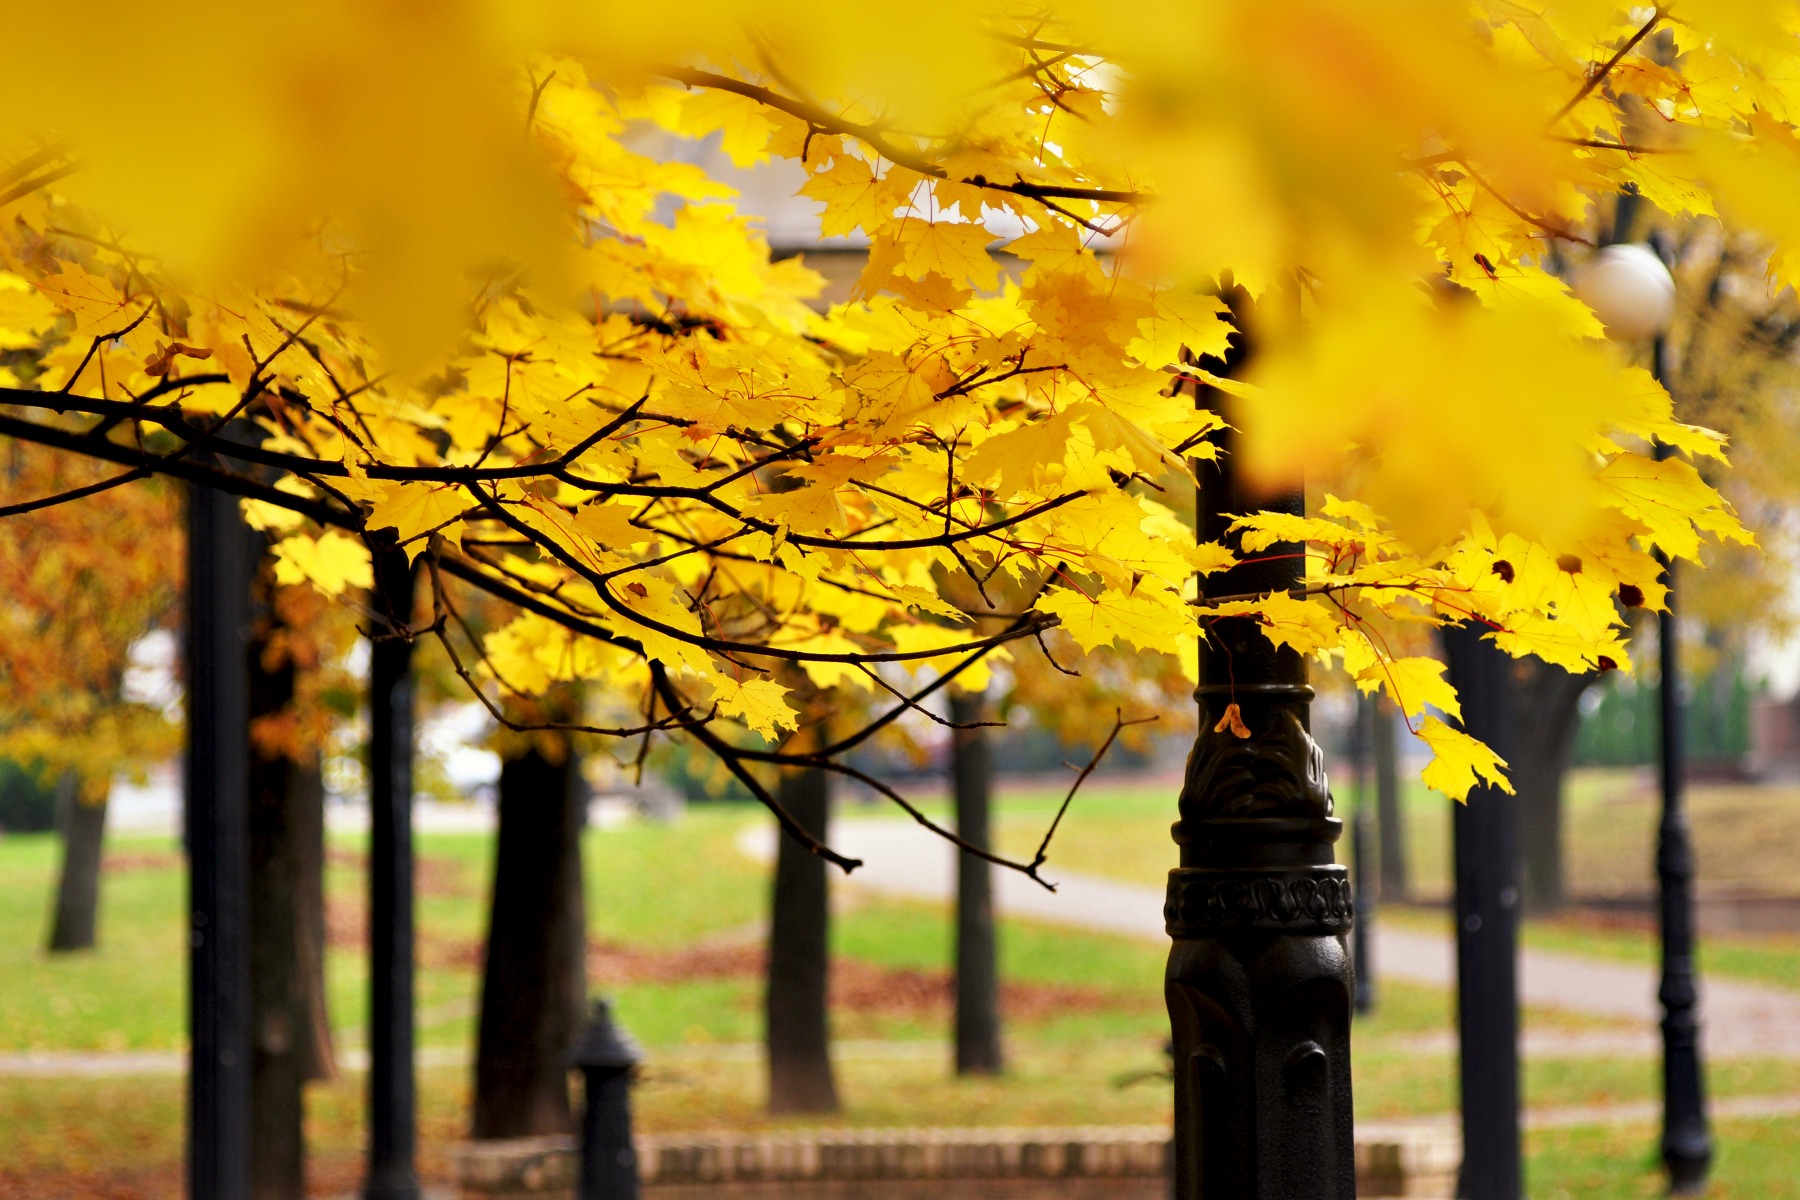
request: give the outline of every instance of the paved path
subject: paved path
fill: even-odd
[[[1524,1004],[1617,1019],[1624,1029],[1589,1033],[1526,1032],[1525,1053],[1654,1054],[1658,1048],[1656,976],[1650,968],[1535,950],[1521,952],[1521,997]],[[1013,871],[995,871],[996,906],[1005,914],[1163,942],[1162,889],[1047,869],[1045,874],[1059,884],[1053,893]],[[834,825],[832,847],[865,862],[850,878],[852,885],[890,894],[943,902],[954,894],[955,858],[950,845],[908,819],[852,818]],[[1800,993],[1738,981],[1702,980],[1704,1049],[1715,1056],[1800,1058]],[[1383,977],[1449,988],[1455,983],[1454,945],[1450,935],[1395,928],[1377,922],[1374,950],[1377,972]],[[774,852],[773,828],[759,827],[745,833],[741,847],[765,861]]]

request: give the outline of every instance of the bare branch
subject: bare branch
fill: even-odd
[[[1126,720],[1116,711],[1115,725],[1085,766],[1081,770],[1058,809],[1037,850],[1031,865],[1033,871],[1047,860],[1048,849],[1060,823],[1076,793],[1093,771],[1124,728],[1133,725],[1149,723],[1158,720],[1157,716]]]

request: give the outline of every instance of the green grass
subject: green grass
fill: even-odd
[[[1665,1195],[1666,1185],[1657,1156],[1657,1129],[1642,1124],[1538,1131],[1528,1135],[1527,1190],[1532,1200],[1644,1200]],[[1715,1157],[1708,1200],[1792,1200],[1800,1196],[1800,1170],[1796,1166],[1796,1147],[1800,1145],[1800,1117],[1721,1121],[1714,1129]]]
[[[1000,1080],[956,1080],[948,1070],[949,1007],[941,988],[952,951],[948,909],[843,890],[833,923],[834,952],[875,1002],[838,1007],[833,1034],[849,1043],[839,1068],[848,1125],[1158,1123],[1168,1119],[1161,984],[1165,950],[1156,944],[1011,920],[1001,927],[1002,975],[1009,982],[1008,1075]],[[41,949],[55,850],[50,837],[11,837],[0,844],[0,1051],[180,1049],[184,1035],[181,862],[166,842],[114,839],[108,853],[131,855],[132,866],[106,878],[99,951],[51,960]],[[588,834],[585,846],[591,935],[601,944],[652,954],[751,941],[767,907],[767,869],[736,851],[740,831],[769,818],[746,807],[704,806],[674,826],[639,825]],[[0,1197],[34,1172],[56,1171],[68,1194],[173,1196],[179,1183],[181,1087],[178,1077],[139,1079],[0,1079]],[[654,982],[592,981],[615,997],[621,1022],[653,1052],[636,1104],[644,1129],[764,1128],[762,1069],[753,1055],[707,1048],[754,1043],[761,1034],[761,982],[751,974]],[[470,1046],[493,846],[485,835],[424,835],[419,842],[420,1043],[426,1047]],[[1456,1105],[1454,1057],[1409,1044],[1450,1029],[1451,997],[1439,990],[1389,982],[1377,1014],[1355,1026],[1357,1110],[1363,1120],[1449,1112]],[[1155,789],[1099,787],[1077,799],[1051,860],[1068,868],[1154,880],[1174,854],[1166,833],[1174,798]],[[1643,1195],[1643,1131],[1562,1131],[1533,1136],[1534,1177],[1563,1182],[1610,1169],[1606,1191],[1533,1191],[1532,1195]],[[1653,1098],[1658,1087],[1654,1063],[1611,1058],[1530,1062],[1524,1084],[1531,1106],[1592,1105]],[[361,1079],[349,1076],[311,1090],[309,1126],[318,1179],[345,1190],[355,1182],[361,1133]],[[448,1145],[462,1135],[467,1109],[467,1068],[421,1070],[422,1140],[428,1177],[443,1179]],[[1728,1124],[1720,1168],[1736,1195],[1795,1195],[1756,1187],[1780,1177],[1782,1122]],[[360,945],[336,945],[328,958],[331,1005],[340,1046],[362,1041],[365,969]],[[1766,939],[1708,940],[1707,969],[1794,980],[1792,942]],[[334,838],[328,881],[337,933],[361,940],[361,838]],[[1800,1092],[1800,1064],[1713,1063],[1708,1081],[1715,1096]],[[1648,941],[1634,932],[1534,924],[1529,943],[1617,958],[1648,955]],[[1008,793],[1001,814],[1008,838],[1034,846],[1060,792]],[[1579,1028],[1605,1024],[1589,1018],[1529,1011],[1526,1020]],[[900,1056],[861,1054],[858,1043],[906,1042]],[[1441,914],[1388,911],[1393,921],[1441,922]],[[885,995],[923,987],[916,1003]]]
[[[110,873],[103,887],[99,952],[49,958],[43,951],[56,863],[56,843],[50,835],[0,837],[0,999],[0,1052],[40,1050],[126,1051],[175,1049],[185,1044],[181,1031],[185,1015],[183,928],[185,893],[178,861],[166,841],[112,840],[107,850],[165,864]]]
[[[1781,893],[1794,892],[1791,849],[1800,842],[1800,792],[1793,788],[1694,786],[1689,799],[1703,883],[1753,886]],[[1173,785],[1166,788],[1102,786],[1080,792],[1053,844],[1046,875],[1054,880],[1058,869],[1156,885],[1178,860],[1169,832],[1177,799]],[[1650,887],[1656,800],[1640,773],[1614,769],[1574,771],[1569,782],[1567,838],[1572,891],[1594,893],[1644,892]],[[1800,935],[1707,934],[1700,939],[1702,973],[1800,989]],[[1410,874],[1416,896],[1441,899],[1448,893],[1449,802],[1408,778],[1402,788]],[[1522,935],[1525,946],[1640,964],[1655,962],[1656,940],[1653,930],[1572,918],[1527,921]],[[1007,853],[1029,857],[1062,794],[1046,788],[1005,794],[997,822],[999,845]],[[1389,906],[1383,917],[1420,928],[1443,926],[1440,912]],[[1353,791],[1340,788],[1340,802],[1355,803]]]

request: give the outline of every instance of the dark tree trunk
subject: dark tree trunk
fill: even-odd
[[[244,523],[236,498],[202,486],[189,489],[187,648],[188,732],[183,838],[188,857],[188,1023],[190,1038],[187,1102],[187,1195],[193,1200],[238,1200],[251,1194],[251,1079],[255,1042],[251,958],[249,790],[252,764],[249,728],[253,605],[259,539]]]
[[[416,688],[410,627],[415,614],[418,567],[384,530],[372,544],[374,622],[369,671],[369,1007],[369,1042],[367,1163],[362,1192],[364,1200],[418,1200],[421,1194],[417,1166],[416,960],[415,849],[413,830]]]
[[[305,1025],[301,1036],[305,1078],[309,1081],[329,1081],[338,1078],[330,1025],[325,982],[326,921],[324,895],[325,845],[325,793],[319,754],[315,752],[289,767],[297,862],[297,982]]]
[[[1452,803],[1460,1095],[1464,1152],[1456,1195],[1464,1200],[1519,1200],[1523,1196],[1518,1003],[1519,878],[1516,804],[1495,786],[1481,785],[1470,791],[1466,803]],[[1514,663],[1471,622],[1442,630],[1450,680],[1461,700],[1463,730],[1512,764],[1521,757],[1512,726],[1516,707]]]
[[[1514,703],[1513,722],[1516,752],[1509,763],[1517,797],[1525,908],[1528,913],[1548,913],[1563,907],[1566,897],[1562,830],[1563,786],[1572,761],[1579,721],[1579,701],[1596,674],[1572,675],[1561,668],[1530,659],[1516,662],[1512,691]]]
[[[547,756],[536,742],[524,755],[504,761],[500,778],[496,862],[480,1009],[472,1126],[474,1139],[494,1139],[573,1132],[568,1056],[581,1031],[586,994],[585,927],[580,839],[585,815],[578,756],[564,738],[559,757]]]
[[[1400,796],[1394,706],[1385,696],[1376,696],[1371,707],[1371,758],[1374,770],[1379,847],[1378,856],[1379,892],[1383,902],[1405,902],[1409,893],[1409,876],[1406,852],[1405,825]]]
[[[251,1086],[251,1195],[257,1200],[305,1200],[303,1089],[308,1063],[308,1022],[301,956],[302,830],[294,768],[283,747],[256,736],[258,723],[278,720],[294,699],[294,663],[279,646],[280,621],[273,612],[271,575],[265,566],[258,583],[254,633],[249,645],[251,749],[249,790],[252,1049]]]
[[[958,860],[956,946],[955,1057],[957,1074],[999,1074],[1003,1068],[998,990],[997,946],[990,863],[964,851]],[[990,808],[993,772],[990,742],[985,728],[960,728],[952,736],[952,770],[957,833],[966,841],[987,850],[991,847]],[[955,693],[949,703],[952,723],[967,725],[987,719],[988,706],[983,695]]]
[[[106,806],[105,800],[92,805],[81,801],[79,777],[68,772],[57,783],[55,802],[64,849],[48,946],[52,954],[90,949],[96,945]]]
[[[834,1113],[839,1107],[830,1055],[828,1022],[829,902],[826,863],[791,838],[780,837],[773,892],[765,1011],[769,1083],[769,1108],[772,1113]],[[826,840],[829,802],[827,774],[819,769],[783,773],[777,798],[806,831],[821,841]]]

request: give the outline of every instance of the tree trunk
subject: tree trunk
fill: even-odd
[[[1517,661],[1513,686],[1515,753],[1509,765],[1517,796],[1525,910],[1535,915],[1560,909],[1566,901],[1562,822],[1563,785],[1572,761],[1577,731],[1580,697],[1597,676],[1593,674],[1573,675],[1561,668],[1530,659]]]
[[[330,1024],[325,980],[326,918],[324,894],[326,855],[325,826],[325,796],[320,757],[315,751],[290,768],[298,879],[296,898],[298,909],[297,948],[300,1006],[306,1023],[301,1037],[306,1081],[332,1081],[338,1076]]]
[[[828,1022],[829,902],[826,863],[791,838],[781,836],[773,888],[765,1011],[769,1085],[769,1110],[773,1113],[828,1113],[839,1107],[830,1055]],[[807,832],[823,842],[827,835],[829,793],[826,773],[817,769],[783,773],[777,798]]]
[[[998,1074],[1003,1070],[995,919],[992,896],[991,863],[965,851],[958,855],[955,1018],[955,1058],[957,1074]],[[991,848],[990,807],[993,774],[990,742],[985,728],[959,728],[952,733],[952,771],[957,833],[966,841],[984,849]],[[988,709],[984,695],[957,692],[950,699],[950,720],[959,726],[986,720]]]
[[[97,938],[97,922],[106,811],[105,799],[92,805],[81,801],[79,778],[71,771],[59,780],[56,789],[57,816],[62,835],[63,855],[48,948],[53,954],[94,948]]]
[[[257,1200],[305,1200],[305,1176],[303,1088],[310,1056],[301,945],[302,828],[292,762],[275,738],[257,736],[259,722],[273,723],[286,711],[294,696],[295,668],[291,658],[273,644],[282,626],[273,611],[271,576],[265,568],[258,581],[255,632],[247,649],[250,660],[250,921],[252,1062],[251,1067],[251,1195]]]
[[[585,929],[580,839],[585,815],[585,794],[576,753],[565,738],[547,754],[536,741],[525,754],[503,762],[499,786],[499,814],[495,872],[481,997],[473,1106],[472,1137],[494,1139],[573,1132],[568,1055],[581,1030],[586,996]]]
[[[1409,894],[1409,875],[1406,854],[1405,824],[1401,804],[1396,745],[1395,712],[1391,700],[1379,695],[1373,702],[1371,722],[1371,757],[1374,769],[1379,847],[1379,894],[1384,902],[1404,902]]]

